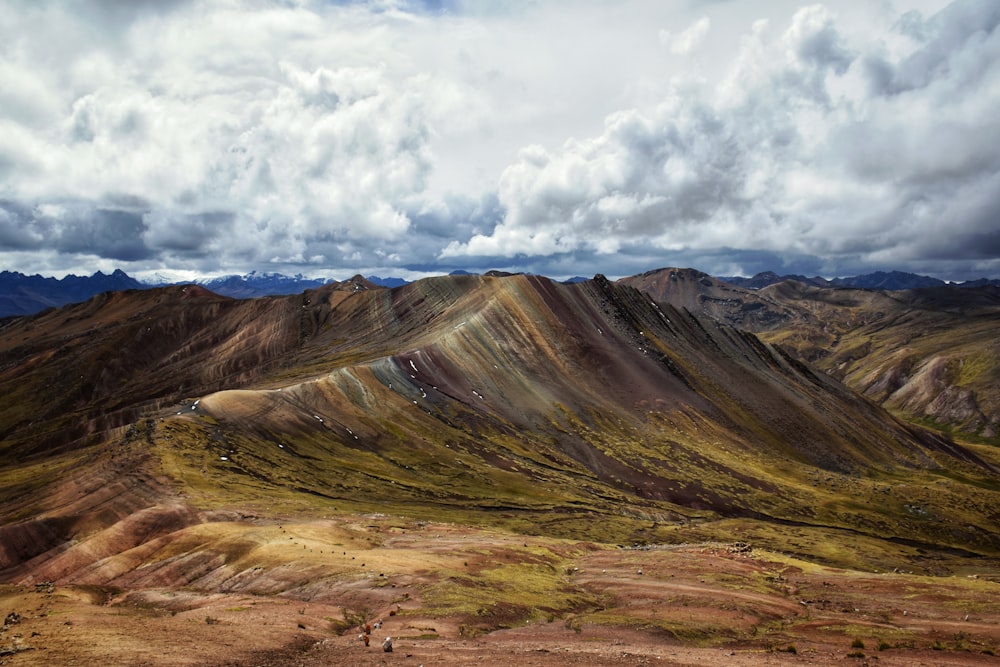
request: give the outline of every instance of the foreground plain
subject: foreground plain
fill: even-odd
[[[820,566],[746,544],[711,543],[627,549],[370,515],[298,523],[251,520],[219,521],[201,526],[197,539],[227,541],[235,535],[254,544],[238,557],[239,567],[205,567],[202,582],[188,587],[152,586],[133,589],[28,582],[0,587],[0,606],[9,621],[0,639],[0,664],[15,665],[448,665],[487,664],[540,665],[783,665],[787,664],[996,665],[995,651],[1000,644],[1000,586],[996,571],[946,577],[928,577],[897,572],[875,573]],[[360,624],[384,621],[367,648],[359,639]],[[381,651],[383,636],[393,636],[393,653]]]

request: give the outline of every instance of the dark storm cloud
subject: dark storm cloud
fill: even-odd
[[[954,197],[946,204],[924,213],[923,217],[932,217],[944,233],[916,235],[910,242],[913,246],[912,255],[915,259],[942,260],[968,260],[973,261],[1000,258],[1000,170],[997,170],[989,180],[978,187],[953,190]]]
[[[206,252],[218,251],[218,244],[233,235],[235,216],[232,212],[214,211],[195,214],[175,215],[166,220],[159,220],[157,214],[149,214],[149,218],[154,219],[156,224],[150,226],[145,235],[145,242],[154,248],[183,256],[190,254],[196,257],[204,256]]]
[[[143,238],[146,229],[141,212],[97,208],[85,202],[53,204],[31,207],[14,202],[0,201],[0,248],[7,250],[33,250],[101,257],[127,262],[149,259],[154,254],[146,245]]]
[[[0,247],[21,250],[37,249],[44,243],[45,231],[42,225],[37,224],[30,210],[15,202],[0,200]]]
[[[53,250],[60,253],[89,255],[129,262],[150,258],[153,254],[142,239],[146,229],[141,212],[96,208],[86,202],[30,207],[14,202],[0,202],[0,247],[7,249],[34,250]]]
[[[967,255],[974,258],[995,258],[1000,256],[1000,213],[1000,201],[991,213],[992,225],[983,225],[982,229],[971,236],[967,245],[969,251]]]
[[[53,240],[56,249],[65,253],[93,255],[128,262],[151,258],[153,253],[145,244],[143,238],[146,227],[140,214],[119,210],[94,209],[75,213],[62,222]]]

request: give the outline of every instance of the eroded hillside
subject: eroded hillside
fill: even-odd
[[[1000,292],[994,287],[963,288],[952,286],[896,291],[817,287],[794,281],[780,282],[755,291],[724,283],[689,269],[661,269],[620,281],[649,293],[658,302],[669,303],[755,333],[840,380],[853,389],[906,418],[996,443],[1000,421],[1000,346],[995,333],[1000,323]]]

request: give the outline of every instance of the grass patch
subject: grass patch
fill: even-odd
[[[568,614],[597,608],[602,604],[598,597],[570,583],[564,573],[567,561],[538,550],[515,550],[490,555],[490,561],[495,563],[497,558],[509,557],[512,561],[495,566],[479,569],[471,567],[464,571],[450,570],[442,571],[436,583],[429,585],[422,593],[423,613],[445,616],[459,616],[464,618],[467,634],[509,627],[526,622],[548,620]]]

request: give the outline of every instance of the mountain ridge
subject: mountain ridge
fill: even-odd
[[[98,272],[90,276],[71,275],[58,279],[7,271],[0,272],[0,318],[33,314],[45,309],[82,301],[102,292],[191,284],[200,284],[221,295],[242,298],[297,294],[338,280],[331,278],[307,278],[299,274],[292,276],[282,274],[252,271],[246,274],[236,274],[185,281],[174,281],[162,276],[150,282],[143,282],[129,276],[119,268],[109,275]],[[745,288],[757,290],[789,279],[821,287],[858,287],[866,289],[899,290],[946,285],[945,281],[912,273],[880,272],[830,280],[821,278],[763,272],[751,277],[720,277],[714,279]],[[371,276],[366,279],[380,287],[398,287],[411,282],[400,278]],[[984,279],[959,284],[966,287],[1000,285],[1000,280]],[[580,282],[589,279],[577,276],[564,282]],[[457,270],[453,275],[474,274]]]

